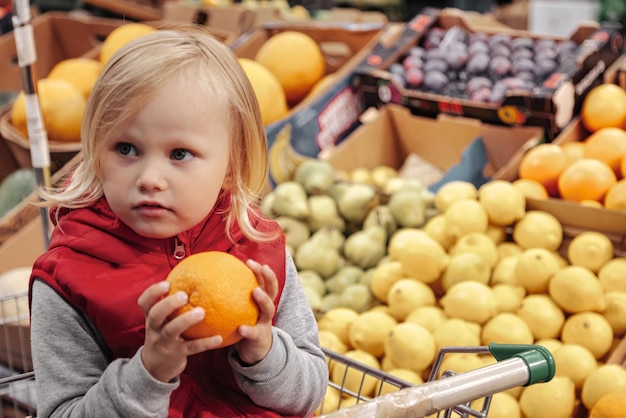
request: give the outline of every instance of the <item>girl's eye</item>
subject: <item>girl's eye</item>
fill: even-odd
[[[128,143],[121,142],[121,143],[116,144],[115,148],[121,155],[130,156],[136,156],[137,152],[136,148],[132,145]]]
[[[181,161],[189,159],[193,157],[193,155],[191,152],[184,149],[174,149],[171,154],[171,158],[178,161]]]

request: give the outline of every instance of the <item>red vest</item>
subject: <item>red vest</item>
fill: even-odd
[[[174,239],[147,239],[140,236],[118,220],[104,198],[91,207],[73,210],[60,210],[58,223],[53,232],[49,250],[35,261],[32,278],[41,278],[94,323],[112,358],[131,358],[144,343],[145,319],[137,303],[138,296],[151,284],[164,280],[177,261],[174,256]],[[233,417],[240,416],[276,417],[280,416],[256,405],[238,388],[227,360],[228,347],[191,356],[186,370],[181,376],[181,385],[171,394],[169,416],[179,418]],[[285,280],[285,245],[284,236],[269,243],[258,244],[246,238],[237,227],[232,230],[234,245],[225,235],[225,218],[219,214],[229,205],[228,195],[218,201],[214,212],[198,225],[178,236],[188,255],[204,251],[215,250],[229,252],[244,261],[249,258],[270,266],[278,275],[279,293],[275,301],[277,307]],[[273,221],[264,219],[256,223],[259,229],[276,231],[281,228]]]

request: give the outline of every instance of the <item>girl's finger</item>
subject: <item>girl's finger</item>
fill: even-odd
[[[169,291],[169,282],[163,281],[158,283],[154,284],[149,287],[139,296],[138,300],[138,304],[142,311],[145,316],[147,316],[149,311],[153,305]]]
[[[180,291],[166,297],[155,303],[149,310],[148,315],[146,315],[147,322],[147,326],[153,329],[159,329],[163,327],[165,323],[175,310],[185,305],[188,301],[188,297],[186,293]]]
[[[260,314],[257,323],[259,324],[266,323],[270,323],[274,315],[275,311],[275,307],[273,301],[268,294],[259,287],[258,287],[253,290],[252,296],[259,307]]]

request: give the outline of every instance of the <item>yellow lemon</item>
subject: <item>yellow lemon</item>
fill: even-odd
[[[520,395],[519,402],[522,413],[525,418],[570,418],[574,411],[576,399],[575,386],[571,379],[567,377],[556,376],[548,382],[535,384],[524,388]]]
[[[577,389],[581,388],[584,381],[598,366],[597,360],[591,351],[587,348],[577,344],[564,343],[553,353],[556,369],[556,375],[568,377],[573,381]]]
[[[516,311],[517,315],[524,320],[529,327],[535,339],[556,338],[560,335],[565,319],[565,315],[556,303],[546,294],[532,294],[523,298]]]
[[[603,265],[613,258],[614,246],[610,239],[605,235],[601,233],[593,231],[584,231],[574,237],[568,247],[567,254],[570,264],[585,267],[595,273],[597,273]]]
[[[521,286],[517,279],[515,275],[515,268],[517,261],[518,256],[505,256],[500,259],[494,268],[490,279],[490,283],[492,286],[498,284],[507,284],[513,286]]]
[[[434,292],[428,285],[420,281],[412,279],[399,279],[390,289],[387,298],[387,302],[390,312],[395,319],[399,321],[403,321],[409,313],[418,308],[424,306],[431,306],[435,305],[436,299]]]
[[[331,386],[327,386],[325,394],[322,401],[320,405],[316,408],[315,413],[317,415],[327,414],[338,410],[342,399],[339,390]]]
[[[440,187],[435,195],[434,204],[439,211],[444,212],[454,203],[463,199],[469,199],[478,200],[478,190],[472,183],[465,181],[452,181],[446,183]]]
[[[610,363],[612,364],[600,364],[593,372],[588,375],[583,384],[580,396],[583,405],[589,410],[593,409],[594,405],[604,396],[610,393],[618,393],[624,395],[626,394],[626,369],[620,364]]]
[[[451,256],[467,253],[473,253],[480,256],[491,269],[497,264],[499,257],[496,243],[485,233],[468,233],[458,238],[458,239],[450,251]]]
[[[391,315],[379,310],[362,312],[352,323],[349,329],[349,339],[351,346],[355,349],[359,349],[367,352],[378,358],[384,354],[384,345],[386,338],[397,322]]]
[[[555,273],[549,283],[548,292],[551,298],[566,312],[571,313],[596,310],[600,311],[604,310],[606,304],[602,288],[595,274],[585,267],[577,266],[568,266],[561,269]]]
[[[555,216],[547,212],[536,210],[527,211],[523,218],[516,222],[513,228],[513,240],[521,247],[525,249],[532,248],[544,248],[551,251],[556,251],[561,245],[563,238],[563,227]]]
[[[454,203],[447,208],[444,213],[446,228],[446,232],[457,240],[461,237],[472,232],[486,233],[489,222],[487,213],[483,206],[476,200],[470,199],[463,199]]]
[[[569,316],[565,322],[561,334],[561,340],[565,343],[577,344],[586,347],[592,352],[596,359],[602,358],[610,349],[613,343],[613,332],[610,324],[601,314],[594,312],[582,312]]]
[[[331,381],[340,386],[356,393],[360,393],[365,396],[372,396],[378,382],[376,378],[370,374],[366,374],[360,370],[342,363],[336,363],[332,369],[331,376]],[[343,355],[349,359],[361,363],[376,370],[380,370],[380,364],[376,357],[362,350],[354,349],[356,350],[350,350]]]
[[[440,300],[440,303],[447,315],[452,318],[459,318],[480,324],[484,323],[492,317],[497,311],[495,298],[492,289],[488,286],[484,284],[472,281],[464,281],[453,285]]]
[[[626,280],[623,279],[626,277],[626,258],[620,257],[616,257],[606,262],[599,270],[597,274],[600,283],[605,292],[618,291],[626,291]]]
[[[525,213],[526,202],[524,194],[517,188],[507,181],[501,180],[493,180],[482,185],[478,191],[478,200],[485,209],[488,215],[490,223],[502,226],[509,225],[522,218]]]
[[[453,372],[456,374],[464,373],[478,369],[484,366],[484,363],[477,353],[449,353],[444,356],[440,365],[438,377],[440,377],[444,372],[449,371]]]
[[[501,243],[497,244],[498,253],[499,255],[499,259],[502,259],[508,257],[519,255],[522,253],[523,249],[519,245],[514,242],[505,241]]]
[[[475,281],[485,284],[489,283],[491,276],[491,268],[482,257],[477,254],[470,252],[465,253],[461,253],[451,256],[449,263],[443,274],[441,281],[442,287],[446,290],[456,283],[463,281]]]
[[[544,293],[548,288],[549,281],[552,277],[560,268],[558,261],[554,257],[552,252],[544,248],[530,248],[524,250],[520,256],[518,256],[514,271],[516,280],[519,283],[530,293]]]
[[[505,392],[497,393],[492,395],[488,413],[488,418],[521,418],[521,410],[517,398],[510,394]],[[472,408],[476,410],[480,410],[482,406],[482,400],[478,400],[471,403]]]
[[[544,347],[550,351],[550,353],[554,355],[554,354],[563,344],[563,343],[560,339],[554,338],[544,338],[536,340],[534,344],[543,346]]]
[[[412,370],[408,369],[399,368],[395,368],[385,371],[390,375],[399,379],[411,385],[416,386],[424,383],[422,377],[416,372]],[[375,393],[380,396],[400,390],[402,386],[398,386],[388,381],[381,381],[379,386]]]
[[[445,249],[436,241],[419,229],[406,228],[399,230],[391,236],[388,246],[388,254],[390,259],[399,261],[406,276],[419,280],[425,283],[429,283],[433,282],[439,278],[449,262],[449,256]]]
[[[448,318],[443,309],[438,306],[423,306],[414,310],[408,314],[404,321],[405,322],[415,323],[424,327],[430,332],[433,333],[441,325],[445,322]]]
[[[483,325],[481,336],[481,342],[484,346],[490,343],[515,344],[532,344],[534,340],[531,330],[524,320],[515,314],[508,312],[504,312],[496,315]]]
[[[338,307],[329,310],[320,317],[318,321],[318,329],[335,333],[346,346],[350,346],[349,335],[349,329],[353,322],[358,318],[359,314],[355,310],[343,307]]]
[[[436,345],[433,337],[427,329],[419,325],[411,323],[398,323],[392,330],[385,342],[385,352],[390,361],[397,367],[409,369],[419,373],[428,368],[432,363],[436,355]]]
[[[432,334],[436,344],[437,351],[444,347],[467,346],[476,346],[480,345],[480,338],[481,328],[478,324],[458,318],[451,318],[442,323]]]
[[[370,289],[373,295],[381,302],[386,303],[389,290],[395,282],[405,277],[400,261],[391,261],[375,266],[369,281]]]
[[[446,229],[445,222],[445,218],[442,213],[438,213],[438,214],[429,219],[424,226],[423,229],[429,236],[438,242],[447,250],[448,250],[453,246],[456,241],[454,237],[449,234]]]
[[[500,283],[492,286],[492,290],[496,301],[496,308],[498,313],[503,312],[516,312],[526,295],[526,290],[521,286]]]
[[[612,327],[614,335],[617,337],[622,337],[626,332],[626,292],[605,292],[606,308],[602,313],[602,314]]]

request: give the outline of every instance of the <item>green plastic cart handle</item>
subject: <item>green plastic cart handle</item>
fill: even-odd
[[[507,344],[489,343],[489,350],[497,361],[506,360],[514,357],[518,357],[525,361],[529,369],[529,380],[525,386],[531,385],[535,383],[548,382],[554,377],[556,369],[554,358],[547,348],[539,345],[525,344]]]

